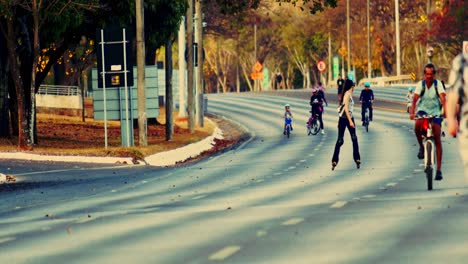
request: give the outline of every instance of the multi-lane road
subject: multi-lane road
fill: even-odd
[[[305,130],[309,107],[307,98],[303,96],[272,96],[265,93],[209,95],[208,111],[237,121],[250,131],[251,138],[235,149],[182,167],[162,168],[144,166],[110,167],[85,164],[39,163],[22,161],[0,160],[0,171],[16,175],[23,182],[0,189],[0,263],[465,263],[468,258],[468,189],[464,179],[456,139],[444,138],[443,182],[435,182],[434,191],[427,191],[421,163],[416,157],[418,150],[412,129],[413,123],[403,111],[387,111],[386,106],[376,110],[368,133],[358,125],[358,138],[362,161],[361,168],[357,169],[352,158],[351,140],[346,132],[339,165],[331,171],[331,158],[337,135],[337,114],[334,102],[324,109],[325,135],[307,136]],[[294,132],[288,140],[282,133],[284,103],[292,105]]]

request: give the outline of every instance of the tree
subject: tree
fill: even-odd
[[[54,41],[58,44],[56,49],[48,51],[52,53],[50,63],[44,67],[50,67],[54,62],[65,50],[71,38],[66,38],[70,29],[75,29],[83,22],[86,12],[99,8],[98,1],[87,1],[83,0],[71,1],[60,0],[43,2],[35,0],[30,1],[22,0],[15,0],[11,1],[3,0],[0,4],[0,12],[1,16],[0,29],[6,40],[8,53],[8,63],[15,90],[15,96],[18,110],[17,114],[19,126],[18,131],[18,150],[32,149],[34,143],[35,109],[35,94],[48,71],[44,70],[42,74],[38,70],[38,59],[41,55],[41,49]]]

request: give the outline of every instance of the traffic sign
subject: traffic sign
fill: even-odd
[[[251,79],[254,80],[259,80],[263,79],[263,72],[252,72],[250,75]]]
[[[324,72],[326,69],[326,63],[322,60],[320,60],[319,62],[318,60],[317,67],[320,72]]]
[[[260,62],[257,61],[254,65],[253,69],[254,69],[255,72],[259,72],[261,71],[263,67]]]

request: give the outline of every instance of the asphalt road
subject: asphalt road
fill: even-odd
[[[400,110],[377,109],[368,133],[358,126],[358,135],[362,162],[361,169],[357,169],[352,159],[350,138],[346,133],[339,164],[335,170],[331,171],[331,157],[336,139],[336,105],[332,103],[324,109],[325,135],[307,136],[305,130],[309,107],[306,91],[305,96],[272,96],[260,94],[233,94],[209,95],[209,111],[232,119],[242,124],[252,132],[252,138],[233,150],[185,166],[164,168],[143,166],[123,167],[98,165],[24,162],[1,162],[0,170],[16,175],[22,180],[16,185],[0,186],[0,263],[465,263],[468,257],[468,189],[465,183],[455,138],[444,138],[444,180],[436,183],[433,191],[427,191],[420,160],[416,158],[417,149],[411,122]],[[282,134],[283,104],[291,104],[294,117],[292,137],[288,139]]]

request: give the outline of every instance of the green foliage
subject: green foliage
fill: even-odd
[[[148,50],[153,50],[163,46],[168,39],[174,36],[177,32],[181,23],[181,19],[185,14],[188,6],[186,0],[152,0],[150,1],[145,1],[145,31],[146,45]]]

